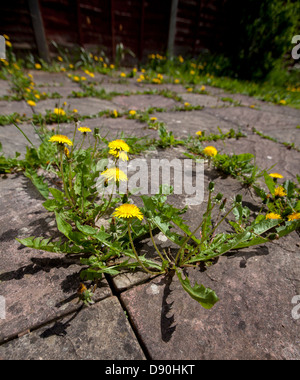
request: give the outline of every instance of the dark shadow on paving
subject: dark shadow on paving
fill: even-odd
[[[269,254],[269,248],[266,246],[257,246],[257,247],[250,251],[238,251],[240,250],[235,251],[231,251],[224,255],[225,256],[226,256],[230,259],[235,259],[240,258],[242,259],[240,263],[240,268],[246,268],[247,264],[247,260],[248,260],[253,257],[270,255]]]
[[[13,239],[17,238],[18,234],[19,234],[19,230],[17,229],[10,229],[6,231],[0,236],[0,242],[7,242],[12,240]]]
[[[170,342],[171,338],[177,327],[174,323],[174,315],[169,316],[167,315],[171,312],[174,301],[170,303],[167,302],[168,297],[171,295],[172,291],[170,287],[173,277],[175,273],[171,273],[162,278],[162,279],[157,285],[165,286],[164,289],[162,301],[161,314],[160,327],[161,325],[161,337],[164,342]]]
[[[51,327],[45,330],[40,336],[40,337],[44,339],[48,338],[52,336],[58,336],[63,337],[67,335],[67,333],[66,329],[72,325],[70,323],[76,318],[83,307],[83,305],[82,305],[79,310],[78,310],[72,315],[70,319],[69,319],[65,322],[56,321],[55,324]]]
[[[14,271],[3,273],[0,276],[0,282],[3,281],[19,280],[23,279],[25,275],[33,275],[41,271],[48,273],[54,268],[67,268],[72,265],[80,263],[79,261],[74,259],[75,260],[69,260],[65,258],[31,258],[31,264],[25,266],[18,269]],[[70,289],[70,285],[68,288],[65,283],[63,285],[63,289],[66,293]],[[75,274],[78,278],[78,272],[73,275],[75,278]],[[65,280],[69,283],[68,279]]]

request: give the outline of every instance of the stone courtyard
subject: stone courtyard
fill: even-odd
[[[0,319],[0,355],[1,359],[161,360],[236,360],[241,359],[300,360],[300,320],[292,317],[293,297],[300,294],[300,249],[299,230],[277,241],[233,252],[220,257],[215,264],[205,270],[189,269],[190,280],[215,290],[220,300],[211,310],[204,309],[184,292],[177,278],[168,282],[164,276],[150,277],[141,272],[119,274],[115,277],[106,275],[99,285],[93,298],[94,304],[87,307],[78,301],[77,292],[81,267],[77,258],[28,249],[15,240],[30,236],[50,236],[56,233],[55,217],[42,207],[43,199],[30,181],[22,173],[0,177],[0,294],[6,301],[6,319]],[[270,104],[244,95],[227,93],[220,89],[206,86],[206,94],[188,93],[182,85],[165,84],[157,85],[137,83],[134,77],[124,82],[97,73],[92,80],[98,89],[119,93],[110,100],[94,98],[68,98],[72,91],[80,91],[80,87],[63,74],[32,71],[36,85],[40,91],[58,92],[63,98],[38,101],[35,112],[43,114],[63,102],[83,115],[95,115],[104,110],[144,110],[150,107],[160,107],[165,111],[153,113],[178,139],[194,135],[199,130],[209,133],[218,133],[218,127],[225,133],[231,129],[242,131],[247,137],[213,142],[218,151],[226,153],[253,153],[256,157],[256,164],[263,170],[276,164],[274,170],[293,182],[300,173],[300,110],[284,106]],[[132,136],[157,138],[157,132],[140,121],[121,118],[95,117],[80,123],[92,129],[97,128],[111,140],[123,133]],[[233,178],[223,176],[205,166],[205,184],[213,179],[217,189],[229,197],[240,192],[248,206],[256,207],[253,195]],[[13,156],[17,150],[23,157],[28,143],[22,134],[12,125],[0,126],[0,139],[5,155]],[[16,112],[30,116],[34,110],[24,101],[2,101],[0,103],[0,114],[7,115]],[[184,159],[184,147],[179,146],[150,152],[151,157]],[[191,226],[196,225],[203,205],[189,207],[185,218]],[[21,126],[32,142],[38,144],[40,140],[30,122]],[[152,92],[165,89],[178,94],[181,101]],[[61,124],[60,132],[71,137],[74,129],[71,124]],[[204,108],[197,110],[179,111],[185,102]],[[172,200],[176,205],[184,207],[184,198],[173,195]],[[0,88],[2,96],[8,93],[5,81],[1,81]],[[149,243],[145,240],[142,250],[151,250]],[[255,130],[269,137],[264,139]]]

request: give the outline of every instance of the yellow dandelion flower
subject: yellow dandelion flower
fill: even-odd
[[[80,80],[81,79],[77,76],[74,76],[73,79],[74,81],[79,82]]]
[[[291,214],[288,216],[288,221],[290,221],[299,220],[300,218],[300,212],[295,212]]]
[[[189,107],[190,105],[190,103],[186,102],[184,104],[185,107]]]
[[[110,69],[114,69],[115,67],[112,63],[110,66]]]
[[[197,131],[196,134],[198,136],[202,136],[202,131]]]
[[[120,139],[116,139],[118,140],[111,141],[108,145],[108,147],[112,150],[122,151],[129,152],[130,148],[126,142]]]
[[[36,97],[34,98],[40,99],[40,95],[38,94],[33,95]]]
[[[284,105],[286,104],[286,100],[281,100],[280,99],[279,104]]]
[[[7,40],[5,42],[7,47],[11,48],[12,46],[11,42]]]
[[[269,176],[276,179],[280,179],[284,178],[281,174],[277,173],[270,173]]]
[[[78,113],[78,110],[77,109],[73,109],[73,113]]]
[[[157,118],[156,117],[152,117],[151,116],[150,121],[153,122],[157,121]]]
[[[128,161],[129,159],[127,153],[123,151],[120,151],[119,154],[119,159],[121,159],[123,161]]]
[[[58,61],[63,62],[63,58],[60,56],[57,57]]]
[[[3,33],[3,37],[7,40],[10,40],[10,37],[8,35],[4,34]]]
[[[285,190],[282,186],[278,186],[280,187],[275,188],[274,195],[279,197],[283,197],[287,195],[286,191]]]
[[[79,126],[78,131],[82,133],[92,132],[90,128],[86,127],[80,127]]]
[[[175,79],[174,82],[175,84],[179,84],[180,82],[180,80],[179,79]]]
[[[42,68],[41,64],[37,63],[36,62],[35,67],[38,71],[39,70]]]
[[[203,153],[207,156],[212,157],[216,156],[218,152],[216,148],[212,146],[207,146],[203,151]]]
[[[72,142],[67,136],[63,135],[56,135],[52,136],[49,140],[51,142],[56,142],[60,144],[66,144],[70,146],[74,145],[73,144]]]
[[[200,89],[200,91],[205,91],[206,89],[206,88],[203,84]]]
[[[59,108],[55,108],[53,112],[54,112],[54,114],[61,116],[65,116],[66,114],[66,113],[63,109]]]
[[[30,100],[28,100],[27,103],[29,106],[34,107],[36,106],[36,103],[34,101]]]
[[[124,151],[114,150],[111,149],[108,153],[115,157],[121,159],[123,161],[128,161],[129,159],[127,154],[128,153]]]
[[[193,88],[189,87],[191,88],[187,88],[187,92],[192,92],[193,90]]]
[[[113,110],[112,112],[112,116],[116,118],[118,117],[118,113],[117,110]]]
[[[81,79],[80,77],[81,81],[86,81],[86,77],[82,76],[81,75]]]
[[[133,116],[136,115],[136,111],[134,110],[130,110],[129,113],[129,115]]]
[[[9,66],[9,63],[4,59],[0,59],[0,60],[4,65]]]
[[[132,204],[124,204],[116,208],[116,209],[113,215],[114,216],[118,218],[122,218],[126,219],[137,218],[140,220],[144,219],[143,218],[143,215],[139,208],[136,206]]]
[[[278,214],[274,213],[270,212],[272,213],[268,213],[266,216],[266,219],[281,219],[281,216]]]
[[[69,64],[69,68],[72,69],[74,69],[74,65],[73,64]]]
[[[122,72],[121,74],[120,72],[120,77],[126,78],[124,77],[126,77],[126,73]]]
[[[122,181],[124,182],[128,181],[128,177],[127,176],[123,171],[118,168],[114,167],[115,168],[110,168],[101,173],[101,175],[105,177],[108,180],[115,180],[113,181],[118,182]]]

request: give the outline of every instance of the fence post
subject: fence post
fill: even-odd
[[[39,4],[39,0],[28,0],[28,4],[32,22],[33,26],[34,33],[37,46],[39,55],[42,59],[48,63],[50,63],[50,56],[48,46],[46,39],[44,27]]]
[[[176,20],[178,5],[179,0],[172,0],[170,16],[169,30],[168,43],[168,47],[167,49],[170,56],[173,56],[174,52],[174,48],[176,29]]]

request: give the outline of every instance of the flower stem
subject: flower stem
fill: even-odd
[[[131,246],[135,256],[138,262],[143,269],[143,270],[152,275],[160,274],[162,272],[153,272],[147,269],[141,261],[136,251],[133,241],[130,228],[130,222],[128,222],[128,233]]]
[[[74,206],[72,199],[70,197],[65,180],[64,176],[63,165],[63,148],[60,148],[60,171],[63,184],[64,189],[66,196],[68,199],[71,206]]]
[[[165,261],[155,242],[152,232],[151,226],[150,222],[148,222],[150,235],[151,239],[151,240],[156,251],[160,258],[161,258],[162,262]],[[171,261],[169,259],[168,256],[166,256],[169,262]]]

